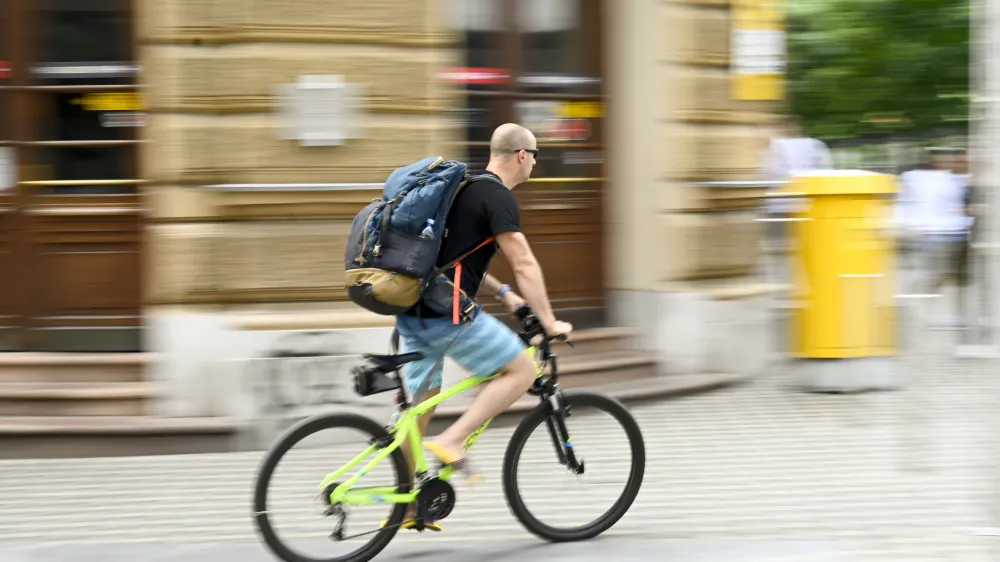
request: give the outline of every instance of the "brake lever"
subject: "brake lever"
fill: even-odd
[[[557,336],[549,338],[549,341],[560,341],[567,344],[569,347],[574,348],[575,346],[572,341],[567,340],[566,336],[561,334]]]

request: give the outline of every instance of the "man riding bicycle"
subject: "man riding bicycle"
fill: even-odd
[[[460,287],[467,295],[476,295],[483,286],[512,312],[526,300],[536,313],[549,336],[571,335],[572,325],[556,320],[549,301],[541,268],[521,230],[519,205],[510,190],[530,178],[538,150],[536,138],[527,128],[509,122],[496,128],[490,142],[490,159],[485,173],[488,177],[472,181],[459,192],[447,217],[448,233],[442,244],[438,259],[438,266],[450,263],[492,237],[494,241],[482,246],[462,260]],[[443,463],[469,470],[463,445],[468,437],[488,420],[500,414],[527,392],[537,376],[537,367],[518,335],[490,314],[479,309],[471,321],[455,325],[451,317],[446,317],[420,304],[395,318],[404,352],[420,352],[424,358],[404,366],[407,393],[415,394],[422,386],[426,390],[423,400],[436,395],[441,390],[444,356],[450,357],[474,375],[488,375],[499,370],[500,374],[488,383],[458,420],[437,436],[423,441],[428,450]],[[489,264],[498,249],[504,254],[524,295],[523,299],[487,272]],[[411,504],[402,528],[414,528],[415,506]],[[433,413],[432,409],[418,421],[423,433]],[[413,463],[409,447],[402,447],[412,471]],[[430,524],[424,528],[440,531],[440,525]],[[455,283],[453,268],[448,277]]]

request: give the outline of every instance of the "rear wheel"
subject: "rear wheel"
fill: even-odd
[[[643,437],[637,422],[623,405],[612,398],[590,392],[576,391],[563,394],[557,411],[547,401],[531,412],[516,429],[506,450],[503,466],[503,483],[506,500],[513,514],[528,531],[544,539],[555,542],[586,540],[597,536],[609,529],[625,515],[637,496],[643,479],[645,464],[645,450]],[[626,481],[621,492],[612,498],[610,507],[603,511],[589,504],[581,510],[592,509],[599,512],[583,524],[565,525],[533,513],[524,500],[524,490],[533,484],[527,479],[551,474],[553,470],[570,471],[569,467],[558,468],[559,458],[553,445],[561,447],[563,451],[581,455],[589,438],[597,439],[596,433],[575,435],[567,429],[567,435],[559,435],[567,419],[572,420],[577,413],[588,408],[610,416],[610,420],[601,422],[596,426],[601,433],[615,429],[615,423],[623,433],[613,444],[622,445],[623,453],[627,451],[631,458],[623,463],[621,458],[613,459],[614,471]],[[529,438],[534,434],[548,442],[546,458],[552,461],[531,469],[529,474],[519,474],[518,470]],[[593,460],[577,457],[584,464],[581,478],[594,469]],[[596,443],[591,442],[590,452],[596,451]],[[588,501],[587,492],[583,492],[583,501]],[[568,410],[570,415],[564,418],[564,413]]]
[[[349,551],[345,553],[328,557],[316,557],[304,554],[291,547],[279,537],[269,511],[269,486],[275,470],[285,455],[294,445],[319,432],[332,429],[349,429],[361,433],[369,443],[389,436],[384,428],[368,418],[351,414],[332,414],[308,419],[289,429],[282,435],[267,453],[258,472],[253,499],[254,523],[268,548],[279,558],[285,562],[368,562],[386,547],[394,536],[403,520],[407,506],[403,504],[394,504],[382,528],[369,524],[374,528],[352,529],[348,525],[344,532],[347,537],[359,539],[355,548],[351,541],[335,542],[330,538],[329,542]],[[395,478],[395,485],[399,493],[407,493],[410,489],[407,465],[402,450],[397,448],[381,465],[390,464]],[[341,466],[324,466],[316,471],[316,484],[328,473],[334,471]],[[336,527],[338,516],[333,515],[328,518],[330,532]],[[373,458],[375,453],[348,472],[353,474]],[[365,449],[344,451],[350,459]],[[303,510],[312,509],[311,505],[302,505]],[[352,506],[343,506],[349,511]]]

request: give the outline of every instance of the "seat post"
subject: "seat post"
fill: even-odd
[[[405,409],[410,407],[406,391],[405,380],[401,372],[402,366],[394,370],[392,376],[395,377],[398,383],[397,400],[397,405],[401,409]]]

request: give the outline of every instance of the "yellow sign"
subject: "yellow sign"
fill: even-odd
[[[558,105],[557,112],[558,117],[565,119],[598,119],[603,117],[603,104],[598,101],[586,102],[563,102]]]
[[[80,97],[73,99],[72,104],[83,106],[86,111],[96,111],[100,112],[117,111],[140,111],[144,110],[140,97],[138,93],[127,92],[125,93],[92,93],[84,94]]]
[[[734,99],[749,101],[782,100],[785,94],[786,54],[786,38],[783,7],[780,0],[733,0],[732,9],[731,63],[732,83],[732,95]]]

